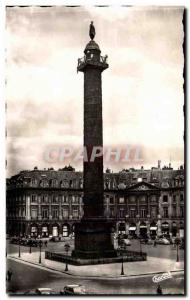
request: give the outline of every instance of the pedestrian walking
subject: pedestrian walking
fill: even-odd
[[[9,270],[7,272],[7,281],[10,282],[12,277],[12,272],[13,271]]]
[[[163,295],[162,289],[160,285],[158,285],[157,290],[157,294],[161,295],[162,293]]]
[[[45,246],[46,248],[47,246],[47,241],[44,242]]]

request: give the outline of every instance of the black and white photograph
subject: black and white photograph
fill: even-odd
[[[99,296],[103,295],[118,296],[145,296],[186,295],[186,201],[185,184],[186,180],[185,149],[186,136],[185,123],[185,57],[186,9],[182,6],[55,6],[52,0],[52,6],[27,5],[6,7],[5,56],[6,156],[6,291],[8,295],[42,296],[46,295]]]

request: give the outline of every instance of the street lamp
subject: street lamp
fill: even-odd
[[[30,239],[29,244],[29,253],[31,254],[32,253],[31,249],[32,245],[32,241]]]
[[[121,271],[121,275],[124,275],[124,271],[123,260],[123,252],[122,254],[122,258]]]
[[[64,245],[65,251],[67,254],[67,256],[70,248],[70,245],[67,243]],[[66,259],[66,262],[65,271],[68,271],[68,263]]]
[[[176,237],[175,242],[175,243],[177,247],[177,253],[176,262],[179,262],[179,247],[180,241],[181,241],[179,237]]]
[[[19,251],[18,255],[19,259],[21,256],[21,252],[20,249],[21,251],[20,246],[20,237],[19,239]]]
[[[142,257],[142,248],[141,239],[139,239],[140,245],[140,254]]]
[[[40,239],[39,244],[40,249],[39,258],[39,264],[41,264],[41,251],[42,245],[42,241]]]

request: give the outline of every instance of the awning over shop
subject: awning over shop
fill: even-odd
[[[164,228],[168,228],[169,226],[169,224],[167,223],[163,223],[161,226]]]
[[[150,226],[150,230],[157,230],[157,227],[156,226],[152,226],[151,228]]]
[[[136,227],[129,227],[129,230],[134,231],[132,230],[136,230]]]
[[[31,227],[31,232],[36,232],[37,230],[37,228],[35,227]]]

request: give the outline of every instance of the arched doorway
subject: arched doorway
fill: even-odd
[[[136,237],[136,228],[137,230],[136,225],[135,223],[131,223],[129,227],[129,235],[132,237]]]
[[[175,237],[176,237],[177,233],[177,226],[176,222],[173,222],[172,225],[172,236]]]
[[[75,235],[75,224],[72,225],[72,229],[71,232],[73,238]]]
[[[30,236],[34,238],[37,238],[38,234],[38,228],[36,224],[32,224],[30,228]]]
[[[164,224],[163,222],[161,226],[162,230],[162,235],[164,236],[168,236],[169,234],[169,226],[168,222],[164,222]]]
[[[54,237],[58,237],[59,233],[59,228],[58,224],[53,224],[52,229],[52,236]]]
[[[155,238],[157,234],[157,226],[156,222],[153,221],[150,225],[150,236],[153,238]]]
[[[63,237],[68,237],[69,235],[69,225],[68,224],[64,224],[62,228],[62,233]]]
[[[48,225],[46,224],[42,224],[42,239],[44,237],[48,237],[49,236]]]
[[[141,222],[140,225],[140,236],[142,236],[144,238],[148,237],[147,236],[147,226],[145,222]]]
[[[182,222],[180,222],[179,231],[179,235],[180,237],[184,237],[184,223]]]
[[[125,230],[125,223],[119,223],[118,228],[118,233],[121,234],[125,234],[126,233]]]

